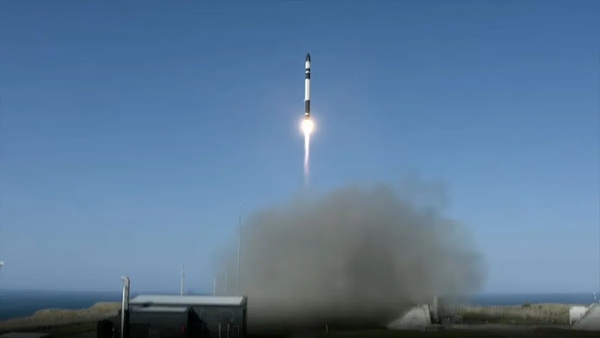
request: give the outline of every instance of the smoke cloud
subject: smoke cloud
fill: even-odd
[[[396,190],[383,185],[368,188],[350,187],[339,189],[320,197],[300,195],[287,202],[255,213],[246,220],[242,230],[239,292],[248,296],[250,326],[265,325],[273,327],[336,325],[384,325],[416,302],[430,303],[434,295],[455,294],[466,295],[476,291],[482,286],[483,276],[482,262],[463,227],[459,223],[443,216],[440,203],[417,205],[418,184],[410,181],[409,189]],[[237,252],[234,245],[229,255],[229,292],[234,295],[238,291],[236,272]],[[437,198],[445,202],[445,196],[440,189]],[[430,196],[432,189],[424,189]]]

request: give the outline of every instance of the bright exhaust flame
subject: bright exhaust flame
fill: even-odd
[[[302,129],[305,134],[309,134],[313,132],[314,128],[314,124],[312,120],[310,119],[304,119],[301,126]]]
[[[304,133],[305,141],[305,147],[304,166],[305,184],[309,183],[308,182],[309,172],[309,166],[310,144],[310,136],[314,129],[314,122],[310,119],[304,119],[301,125],[301,128]]]

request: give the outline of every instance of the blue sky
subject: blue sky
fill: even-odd
[[[450,199],[449,214],[468,225],[487,261],[489,274],[486,292],[587,291],[600,287],[600,221],[599,58],[600,4],[594,1],[346,1],[279,1],[212,3],[201,1],[96,1],[4,1],[0,6],[1,173],[0,178],[1,257],[7,264],[0,274],[0,288],[31,288],[119,290],[119,276],[129,273],[137,289],[178,291],[180,263],[187,266],[188,284],[199,291],[212,288],[211,261],[215,252],[235,231],[240,201],[245,213],[288,199],[303,187],[303,140],[297,128],[303,112],[303,62],[306,51],[312,54],[312,110],[318,129],[313,139],[311,185],[320,191],[358,182],[397,182],[408,173],[418,173],[423,179],[444,182]]]

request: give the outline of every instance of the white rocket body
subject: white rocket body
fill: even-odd
[[[305,113],[304,115],[305,119],[310,119],[310,83],[311,63],[310,54],[307,53],[306,57],[305,66]]]

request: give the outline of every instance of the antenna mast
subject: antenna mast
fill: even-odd
[[[238,222],[238,237],[237,258],[237,290],[238,296],[240,293],[240,279],[241,281],[240,275],[241,245],[241,234],[242,214],[242,204],[240,203],[239,215]]]
[[[1,260],[2,256],[1,251],[1,241],[2,237],[0,236],[0,271],[4,265],[4,261]],[[2,97],[0,93],[0,114],[2,113]],[[1,235],[1,221],[0,223],[0,233]],[[1,121],[2,116],[0,115],[0,123]],[[2,127],[1,123],[0,125],[0,129]]]
[[[227,295],[229,294],[228,281],[228,268],[229,264],[226,264],[225,268],[224,277],[224,283],[225,291],[224,289],[225,295]]]
[[[184,292],[184,277],[185,279],[184,267],[185,266],[181,265],[181,269],[180,286],[180,296],[183,296]]]

